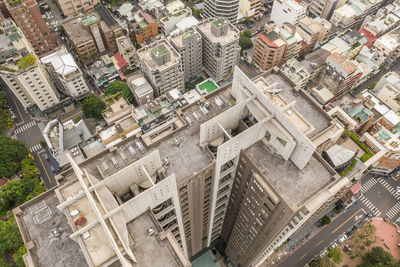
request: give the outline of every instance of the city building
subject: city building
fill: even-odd
[[[129,37],[125,36],[121,36],[116,39],[116,43],[121,57],[127,62],[129,69],[136,69],[139,65],[137,61],[136,54],[136,50],[132,42]]]
[[[40,59],[46,68],[53,81],[59,90],[75,99],[80,99],[87,95],[90,91],[83,76],[82,72],[76,63],[72,55],[68,53],[67,49],[63,46],[55,52],[41,58]]]
[[[158,25],[154,20],[151,15],[145,12],[139,11],[133,15],[133,21],[131,24],[133,35],[135,39],[138,44],[142,44],[143,43],[149,39],[157,36],[158,34]]]
[[[223,0],[208,0],[204,2],[204,14],[205,18],[210,18],[208,19],[217,18],[223,18],[227,20],[231,23],[236,23],[238,17],[239,5],[239,1],[237,0],[229,0],[227,1]]]
[[[350,31],[350,29],[347,33],[339,37],[336,37],[330,40],[320,48],[326,50],[332,53],[338,53],[348,59],[354,59],[360,52],[365,44],[367,44],[368,40],[365,36],[358,31],[354,30]]]
[[[203,21],[196,26],[196,30],[202,35],[202,62],[205,70],[214,81],[218,82],[227,78],[233,74],[234,67],[238,61],[240,55],[239,36],[239,32],[228,20],[221,18],[216,19],[209,19]]]
[[[306,2],[301,0],[281,0],[275,1],[273,3],[270,20],[276,23],[279,28],[285,22],[290,24],[295,25],[299,22],[299,20],[306,16],[307,6]]]
[[[306,16],[298,21],[296,28],[297,33],[303,38],[301,45],[300,55],[305,54],[313,50],[317,42],[321,42],[326,39],[326,36],[329,36],[329,33],[331,25],[328,23],[324,23],[324,20],[313,19]]]
[[[58,0],[56,1],[55,1],[57,5],[65,17],[66,16],[72,16],[77,15],[83,13],[87,13],[93,10],[95,6],[99,4],[101,2],[98,0],[91,0],[87,1],[79,0],[78,1],[72,0]]]
[[[380,52],[381,56],[387,59],[387,63],[393,62],[399,58],[400,56],[400,26],[387,33],[376,39],[374,43],[374,47]]]
[[[400,74],[397,73],[393,71],[391,72],[389,72],[381,77],[381,78],[376,84],[374,88],[373,87],[374,92],[378,92],[387,84],[389,84],[391,86],[396,88],[396,89],[400,90]]]
[[[132,92],[137,103],[141,106],[154,100],[154,91],[150,84],[142,74],[138,73],[139,74],[134,74],[128,77],[127,79],[127,83],[129,87]]]
[[[370,14],[376,13],[384,1],[381,0],[351,0],[342,6],[334,10],[333,14],[330,20],[332,24],[336,26],[338,31],[342,31],[346,30],[350,28],[356,29],[356,28],[360,27],[366,17]]]
[[[246,17],[253,18],[259,15],[260,11],[262,5],[261,0],[239,0],[239,4],[238,21],[239,21]]]
[[[201,73],[202,69],[202,36],[193,28],[191,28],[179,34],[173,35],[168,38],[171,44],[181,56],[182,60],[184,75],[184,82],[188,81],[196,77]]]
[[[34,0],[19,0],[15,1],[11,0],[5,0],[4,2],[6,6],[9,13],[18,27],[19,27],[33,48],[36,55],[40,56],[49,52],[53,52],[57,44],[53,37],[50,33],[50,30],[46,24],[40,13],[37,2]]]
[[[97,88],[103,90],[106,86],[107,88],[108,84],[120,77],[118,72],[114,64],[108,55],[103,55],[100,59],[96,61],[91,65],[89,66],[88,71],[88,75],[89,73],[92,77]]]
[[[192,13],[191,9],[187,7],[180,1],[175,1],[166,5],[166,9],[168,10],[168,14],[160,20],[161,31],[165,36],[169,36],[170,35],[172,31],[176,29],[176,24],[181,21],[185,18],[189,17],[193,14]]]
[[[287,43],[282,39],[281,35],[276,32],[274,23],[269,23],[264,29],[264,31],[258,34],[254,46],[253,58],[252,59],[255,64],[263,70],[267,70],[272,68],[275,66],[281,66],[283,62],[285,57],[285,53],[287,49]]]
[[[122,28],[119,24],[114,18],[109,10],[103,5],[95,5],[95,11],[94,15],[96,15],[97,20],[96,22],[92,21],[86,21],[86,26],[90,28],[93,35],[97,43],[98,42],[101,47],[100,40],[97,33],[96,26],[99,28],[100,34],[100,38],[102,38],[107,51],[116,52],[118,49],[116,41],[117,38],[123,36]],[[102,51],[99,49],[100,53]]]
[[[177,89],[180,91],[184,91],[184,73],[182,67],[182,59],[178,52],[175,50],[167,40],[163,39],[137,50],[137,53],[141,71],[153,87],[155,96],[159,96],[173,89]]]
[[[333,95],[336,96],[348,91],[355,85],[362,75],[357,65],[354,61],[348,60],[343,56],[338,53],[334,52],[327,57],[326,62],[327,65],[325,67],[321,72],[318,78],[319,83],[319,87],[324,87],[328,88]]]
[[[324,19],[329,20],[332,15],[334,10],[337,8],[338,0],[312,0],[309,5],[307,11],[309,16],[313,17],[319,17]]]
[[[301,88],[304,89],[307,83],[309,82],[310,74],[302,64],[294,58],[290,58],[285,64],[283,64],[281,68],[282,74],[286,76],[292,83]]]
[[[109,96],[104,99],[105,105],[106,103],[106,108],[102,111],[102,115],[107,124],[108,125],[112,125],[121,119],[131,114],[132,108],[132,107],[124,97],[119,93],[117,93],[117,94]]]
[[[314,81],[319,75],[322,70],[326,65],[326,61],[327,57],[331,54],[330,52],[323,49],[318,49],[311,53],[306,55],[305,57],[301,62],[301,64],[305,67],[306,71],[310,74],[309,81]]]
[[[284,55],[283,62],[285,62],[292,58],[297,58],[299,55],[302,47],[303,39],[296,29],[296,26],[292,25],[288,23],[284,23],[280,28],[275,27],[275,31],[279,34],[282,39],[286,43],[287,47]]]
[[[46,111],[59,103],[59,94],[51,80],[43,65],[34,53],[32,48],[20,29],[16,27],[14,23],[11,19],[1,20],[0,48],[0,77],[9,88],[20,101],[25,108],[30,108],[36,105],[41,111]]]
[[[251,80],[236,67],[232,83],[204,96],[190,105],[184,105],[178,91],[171,91],[133,112],[138,120],[128,116],[124,119],[125,129],[135,129],[126,136],[120,126],[110,127],[108,147],[77,165],[72,155],[66,155],[72,167],[57,175],[58,187],[13,210],[26,245],[41,234],[38,246],[28,246],[28,258],[38,265],[54,266],[61,263],[79,266],[101,266],[105,263],[124,266],[191,266],[188,260],[220,240],[226,242],[226,253],[234,266],[257,266],[265,261],[283,242],[343,196],[351,185],[349,178],[338,175],[315,149],[323,143],[337,141],[344,130],[340,123],[315,107],[311,98],[283,77],[277,67]],[[64,254],[53,248],[62,241],[64,245]],[[159,233],[168,237],[154,239]],[[161,240],[168,240],[167,244],[160,245]]]

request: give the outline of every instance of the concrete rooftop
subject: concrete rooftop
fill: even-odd
[[[262,140],[257,142],[244,151],[247,155],[259,169],[261,173],[263,173],[266,178],[280,194],[290,207],[299,207],[312,195],[331,182],[331,175],[328,170],[317,158],[313,156],[303,170],[298,169],[290,160],[286,161],[278,154],[273,152]]]
[[[219,43],[223,46],[228,44],[232,42],[236,42],[239,38],[239,31],[233,26],[229,23],[227,21],[228,25],[228,30],[226,34],[222,35],[219,37],[214,35],[211,30],[211,25],[216,21],[210,20],[209,21],[205,21],[198,24],[197,27],[198,31],[202,32],[204,38],[204,36],[209,39],[214,43]]]

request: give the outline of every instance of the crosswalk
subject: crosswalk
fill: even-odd
[[[380,216],[382,214],[381,211],[378,210],[373,203],[369,200],[363,195],[360,199],[372,213],[374,213],[375,216]]]
[[[364,182],[362,182],[362,186],[361,189],[362,193],[365,193],[366,192],[374,186],[377,182],[375,179],[369,179],[368,181]]]
[[[34,121],[32,121],[14,130],[14,134],[16,135],[36,125],[36,122]]]
[[[32,153],[37,151],[41,149],[43,147],[39,144],[37,144],[35,145],[31,147],[30,146],[30,150]]]
[[[43,133],[44,130],[46,126],[43,122],[40,122],[37,124],[39,128],[41,133]]]
[[[10,137],[10,138],[14,140],[18,140],[17,136],[15,134]]]
[[[378,178],[378,180],[387,191],[391,194],[398,200],[400,200],[400,194],[399,196],[396,192],[396,189],[388,183],[385,179],[381,178]]]
[[[386,214],[390,219],[394,219],[392,218],[395,217],[400,211],[400,202],[397,202],[396,205],[395,205],[387,212],[386,213]]]

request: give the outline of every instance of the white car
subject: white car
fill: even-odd
[[[333,243],[330,247],[330,249],[336,248],[338,245],[337,243]]]
[[[339,244],[341,244],[345,241],[347,240],[347,236],[345,235],[344,235],[338,239]]]
[[[396,194],[400,195],[400,186],[397,186],[396,190]]]

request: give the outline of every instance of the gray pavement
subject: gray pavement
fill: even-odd
[[[245,61],[240,60],[237,65],[240,69],[241,70],[251,79],[260,74],[261,72],[257,70],[257,68],[251,65]]]

